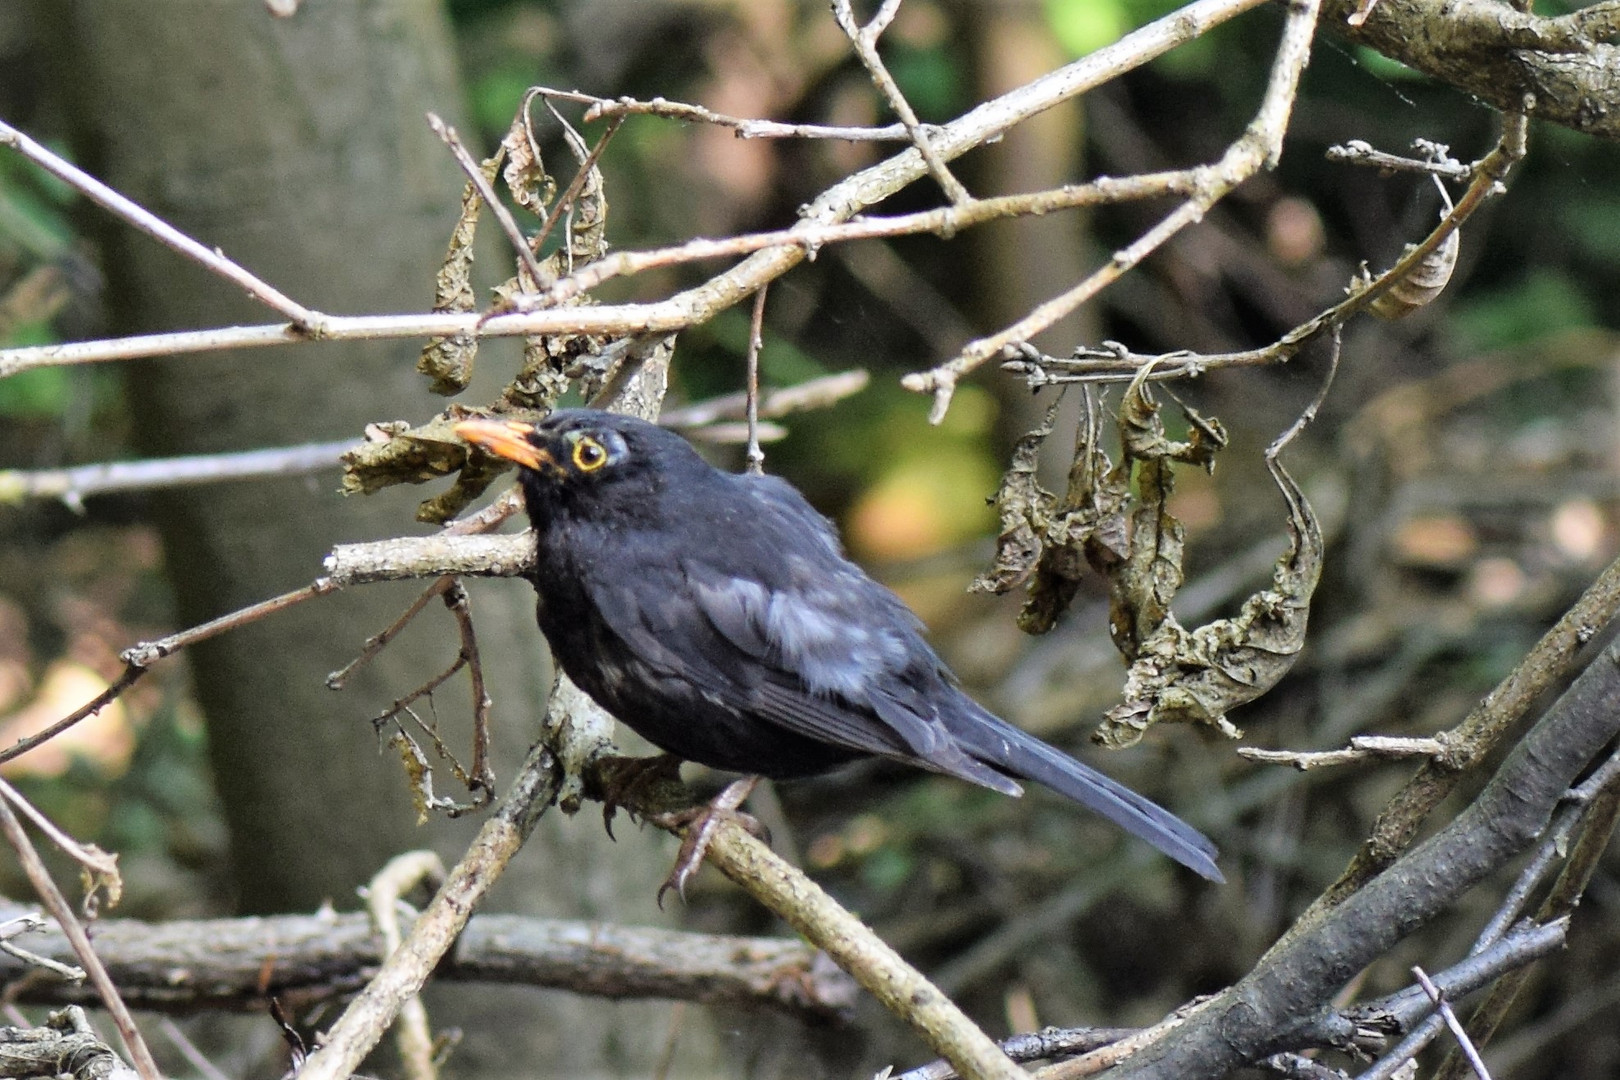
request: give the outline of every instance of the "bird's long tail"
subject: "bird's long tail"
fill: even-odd
[[[956,740],[971,756],[1019,778],[1035,781],[1081,804],[1158,848],[1164,853],[1209,880],[1220,882],[1225,880],[1215,862],[1218,850],[1208,838],[1157,804],[1038,739],[981,709],[973,723],[953,725]]]

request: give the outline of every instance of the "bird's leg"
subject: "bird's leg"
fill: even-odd
[[[612,822],[620,805],[633,805],[645,788],[663,781],[679,782],[682,759],[673,754],[663,753],[649,757],[634,757],[618,756],[606,758],[599,762],[602,790],[601,794],[605,830],[613,838]]]
[[[758,775],[735,780],[705,805],[662,815],[657,818],[658,824],[670,827],[684,827],[683,841],[672,870],[658,891],[657,900],[661,909],[664,894],[673,887],[685,902],[685,885],[701,865],[718,824],[727,819],[736,821],[752,834],[768,841],[768,834],[760,822],[739,809],[761,780]]]

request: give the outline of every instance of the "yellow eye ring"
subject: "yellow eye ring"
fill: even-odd
[[[607,463],[609,455],[605,448],[594,439],[588,436],[582,436],[574,443],[571,456],[574,466],[582,472],[588,473],[597,470]]]

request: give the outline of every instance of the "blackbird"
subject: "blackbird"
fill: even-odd
[[[1011,795],[1022,794],[1016,778],[1037,782],[1088,807],[1210,880],[1221,881],[1214,844],[1168,811],[990,713],[967,696],[924,638],[920,622],[899,598],[845,557],[833,526],[788,483],[772,476],[728,473],[710,465],[680,436],[640,419],[590,409],[556,411],[539,424],[469,419],[454,428],[468,442],[516,463],[539,550],[533,578],[541,628],[564,672],[595,701],[658,747],[682,759],[725,770],[782,779],[815,774],[873,754],[960,778]]]

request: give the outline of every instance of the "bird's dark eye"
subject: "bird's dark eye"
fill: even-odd
[[[606,464],[609,456],[607,451],[599,442],[588,436],[581,436],[574,444],[572,452],[572,463],[582,472],[592,472]]]

